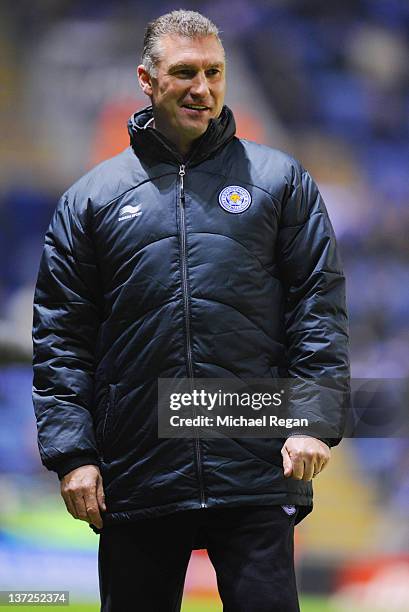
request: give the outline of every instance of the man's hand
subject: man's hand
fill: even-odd
[[[101,475],[98,467],[94,465],[86,465],[75,469],[64,476],[61,481],[61,493],[68,511],[74,518],[86,521],[93,524],[96,528],[102,528],[103,524],[100,512],[106,512],[105,499]]]
[[[330,459],[331,455],[330,448],[322,441],[312,437],[304,436],[295,436],[287,439],[282,448],[281,452],[283,459],[284,477],[292,477],[298,480],[310,481],[314,477],[322,471]]]

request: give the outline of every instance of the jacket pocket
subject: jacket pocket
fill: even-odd
[[[102,457],[105,461],[110,452],[109,445],[110,437],[111,437],[114,418],[117,385],[113,384],[109,384],[108,391],[106,400],[104,418],[102,427],[101,438],[101,443]]]
[[[273,379],[286,379],[288,376],[288,371],[285,367],[281,366],[270,366],[270,374]]]

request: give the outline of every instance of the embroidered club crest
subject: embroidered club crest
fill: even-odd
[[[249,191],[242,187],[233,185],[225,188],[219,193],[219,203],[222,208],[228,212],[233,213],[242,213],[248,209],[252,200]]]

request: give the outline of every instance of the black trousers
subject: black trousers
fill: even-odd
[[[208,555],[216,571],[218,588],[225,612],[299,612],[294,566],[293,538],[294,534],[294,516],[288,516],[280,506],[264,506],[184,511],[162,517],[139,520],[105,527],[101,532],[99,550],[99,574],[102,612],[178,612],[181,605],[185,576],[191,553],[199,533],[205,538]]]

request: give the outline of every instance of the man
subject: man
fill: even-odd
[[[330,457],[329,445],[340,441],[297,435],[285,439],[159,438],[157,427],[157,378],[255,378],[287,376],[293,379],[348,376],[348,363],[344,282],[333,233],[322,199],[311,177],[295,160],[278,151],[236,138],[233,114],[225,105],[225,55],[215,25],[198,13],[179,10],[163,16],[147,26],[142,63],[138,68],[139,83],[153,105],[134,115],[128,124],[132,147],[83,176],[61,199],[46,238],[35,297],[34,340],[34,400],[38,422],[40,454],[45,465],[58,473],[67,510],[76,518],[90,522],[101,534],[99,560],[102,610],[179,610],[185,573],[192,548],[206,546],[215,568],[225,611],[298,611],[293,559],[293,527],[312,507],[311,479],[323,469]],[[318,404],[311,410],[307,401],[302,411],[326,422],[338,417]]]

